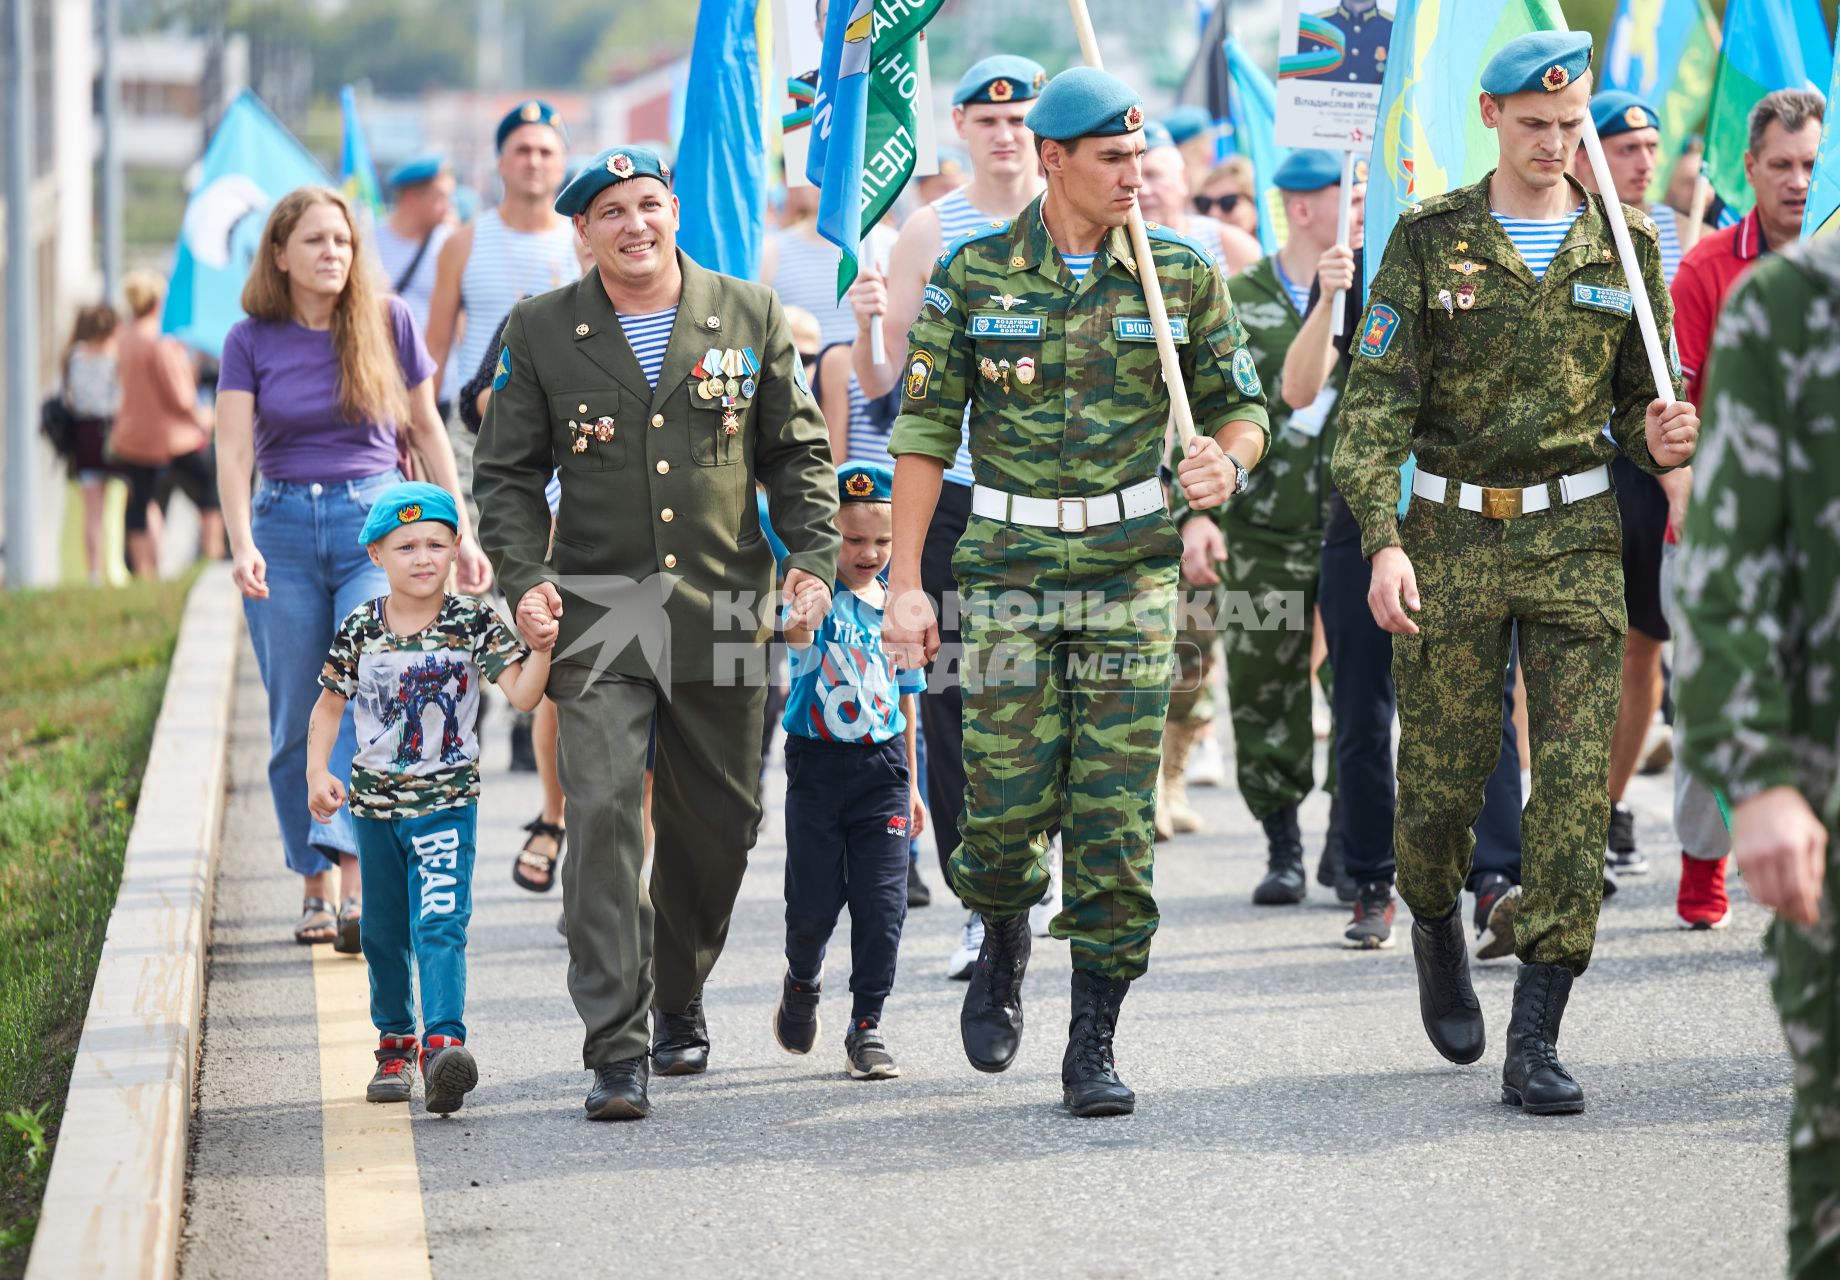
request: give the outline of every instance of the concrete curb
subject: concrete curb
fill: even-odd
[[[166,1280],[176,1273],[184,1200],[187,1143],[201,1024],[212,893],[223,810],[235,659],[242,630],[240,599],[226,566],[211,566],[194,585],[186,605],[126,849],[120,892],[109,921],[27,1273],[28,1280],[74,1277],[139,1277]]]

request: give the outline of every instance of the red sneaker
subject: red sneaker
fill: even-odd
[[[1677,897],[1677,914],[1682,928],[1697,930],[1721,929],[1728,925],[1730,916],[1729,903],[1725,886],[1726,863],[1724,859],[1712,860],[1696,859],[1682,852],[1682,870]]]
[[[408,1102],[412,1096],[414,1073],[413,1064],[417,1055],[418,1040],[413,1036],[386,1036],[380,1036],[379,1047],[375,1052],[378,1067],[366,1090],[366,1101],[377,1103]]]

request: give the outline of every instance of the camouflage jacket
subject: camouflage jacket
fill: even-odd
[[[919,453],[950,464],[958,449],[964,405],[970,402],[970,449],[976,481],[1014,494],[1038,497],[1088,497],[1109,493],[1157,474],[1170,406],[1134,258],[1122,227],[1106,239],[1085,277],[1076,282],[1048,237],[1038,199],[1012,222],[994,222],[957,240],[940,256],[910,337],[903,405],[889,444],[890,454]],[[1268,423],[1259,375],[1225,285],[1205,252],[1164,227],[1149,233],[1198,433],[1213,435],[1231,420]]]
[[[1498,487],[1529,486],[1608,462],[1618,447],[1645,472],[1662,472],[1645,445],[1645,413],[1656,391],[1603,203],[1568,178],[1578,199],[1588,203],[1538,281],[1490,210],[1488,191],[1491,176],[1415,207],[1398,222],[1372,284],[1348,381],[1332,468],[1334,480],[1363,529],[1363,555],[1398,543],[1399,466],[1414,452],[1422,469],[1455,480]],[[1643,209],[1624,208],[1663,345],[1672,350],[1670,297],[1662,276],[1656,228]],[[1602,436],[1608,420],[1616,447]],[[1681,394],[1677,358],[1674,395]]]
[[[1284,362],[1303,322],[1279,273],[1276,255],[1263,259],[1232,279],[1238,313],[1249,334],[1249,347],[1269,396],[1271,447],[1243,494],[1237,494],[1220,512],[1227,530],[1244,525],[1314,539],[1320,537],[1323,526],[1328,461],[1332,451],[1332,429],[1345,381],[1340,360],[1331,370],[1325,393],[1309,411],[1294,413],[1280,397]],[[1314,422],[1314,434],[1303,424]]]
[[[340,625],[318,681],[322,687],[351,701],[358,742],[349,785],[349,804],[354,814],[374,818],[405,818],[469,804],[479,796],[477,723],[482,679],[495,681],[508,665],[526,655],[521,642],[490,605],[472,597],[448,596],[432,624],[418,632],[404,636],[389,629],[382,597],[359,605]]]
[[[1840,496],[1840,236],[1802,243],[1761,264],[1736,287],[1721,312],[1705,383],[1705,426],[1699,445],[1678,581],[1684,621],[1677,653],[1683,758],[1687,766],[1739,802],[1776,785],[1796,786],[1833,826],[1840,819]]]

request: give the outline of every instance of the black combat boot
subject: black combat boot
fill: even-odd
[[[1063,1104],[1077,1118],[1132,1114],[1135,1103],[1135,1093],[1117,1077],[1112,1046],[1120,1007],[1131,983],[1125,979],[1106,979],[1075,968],[1072,975],[1072,1012],[1068,1044],[1062,1064]]]
[[[977,1070],[989,1073],[1002,1072],[1011,1064],[1018,1050],[1023,1030],[1022,987],[1032,945],[1027,913],[1006,917],[984,916],[984,940],[961,1011],[961,1038],[969,1063]]]
[[[592,1121],[632,1120],[646,1118],[650,1109],[647,1087],[649,1079],[649,1062],[645,1055],[640,1055],[603,1064],[595,1068],[595,1080],[585,1101],[587,1118]]]
[[[1411,930],[1423,1025],[1432,1043],[1443,1057],[1464,1066],[1481,1058],[1485,1048],[1484,1018],[1469,978],[1467,947],[1459,900],[1443,917],[1430,919],[1415,918]]]
[[[1585,1092],[1557,1057],[1556,1044],[1574,976],[1562,966],[1542,963],[1524,963],[1517,976],[1503,1074],[1502,1101],[1537,1115],[1581,1112],[1585,1109]]]
[[[1252,901],[1257,905],[1294,905],[1304,901],[1306,894],[1306,877],[1304,869],[1302,838],[1298,823],[1298,807],[1290,804],[1263,819],[1262,824],[1268,839],[1268,872],[1255,890]]]
[[[700,989],[687,1008],[678,1014],[654,1009],[654,1031],[651,1056],[660,1075],[673,1076],[703,1073],[707,1068],[710,1046],[703,1010],[702,993]]]

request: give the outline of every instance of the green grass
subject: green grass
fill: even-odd
[[[191,574],[180,580],[111,589],[73,588],[0,594],[0,631],[13,638],[13,656],[0,683],[0,1278],[23,1273],[101,945],[119,885],[122,858]]]

